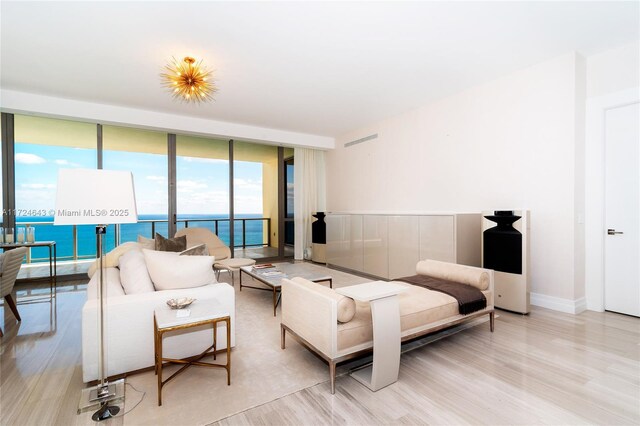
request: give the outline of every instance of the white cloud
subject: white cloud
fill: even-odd
[[[235,195],[234,200],[234,211],[236,215],[249,214],[263,214],[263,208],[261,195],[260,197],[247,195]]]
[[[250,179],[234,178],[234,187],[237,189],[251,190],[255,190],[262,191],[262,181],[260,181]]]
[[[200,163],[217,164],[228,164],[228,160],[222,159],[201,158],[199,157],[178,157],[181,158],[186,162]]]
[[[37,189],[29,188],[21,189],[16,188],[16,205],[22,210],[49,210],[55,208],[55,192],[45,188],[41,189]]]
[[[208,188],[207,184],[203,182],[199,181],[189,180],[177,180],[177,187],[178,191],[187,192],[193,192],[196,190],[204,189]]]
[[[46,162],[47,161],[43,158],[34,154],[26,153],[16,153],[15,156],[15,162],[21,164],[33,165],[36,164],[42,164]]]
[[[166,177],[162,176],[158,176],[150,175],[151,176],[146,176],[146,179],[149,180],[156,182],[164,182],[166,181]]]
[[[228,207],[229,195],[226,191],[214,190],[205,191],[207,190],[190,193],[182,192],[178,192],[178,197],[177,201],[179,214],[203,214],[207,213],[216,214],[227,214],[229,209]]]
[[[55,189],[56,185],[55,184],[51,184],[31,183],[32,184],[27,183],[23,183],[22,185],[21,183],[21,187],[27,189]]]
[[[81,167],[81,165],[76,163],[70,162],[68,160],[64,159],[57,159],[53,161],[55,162],[54,163],[61,166],[77,167]]]

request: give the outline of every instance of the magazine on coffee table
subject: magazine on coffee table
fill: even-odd
[[[273,268],[276,267],[272,264],[268,263],[264,264],[255,264],[253,267],[254,270],[258,270],[265,269]]]

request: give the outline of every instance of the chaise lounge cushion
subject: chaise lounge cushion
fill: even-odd
[[[402,337],[412,334],[413,330],[428,324],[458,316],[458,303],[456,299],[443,293],[400,282],[393,282],[408,288],[398,295],[400,310]],[[361,302],[356,302],[356,315],[349,323],[338,324],[337,349],[342,350],[373,341],[373,333],[371,312],[369,303]],[[484,291],[485,297],[490,298],[490,291]]]
[[[475,287],[482,291],[489,289],[490,278],[489,273],[478,268],[451,268],[450,263],[428,259],[417,263],[416,270],[417,274],[424,275],[445,280],[467,284]]]

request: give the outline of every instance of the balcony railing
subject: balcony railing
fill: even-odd
[[[259,217],[261,218],[240,218],[234,219],[234,248],[263,247],[271,245],[271,218]],[[36,227],[36,240],[54,240],[58,243],[57,260],[73,260],[94,259],[96,255],[94,246],[92,252],[88,254],[80,253],[78,242],[81,230],[85,234],[82,238],[88,238],[88,229],[91,228],[91,236],[95,236],[92,225],[66,225],[62,227],[71,227],[71,250],[67,247],[60,247],[60,243],[65,243],[58,238],[42,237],[42,232],[38,233],[38,227],[53,226],[53,222],[47,221],[16,222],[16,226]],[[117,225],[109,226],[106,241],[108,250],[122,243],[122,226],[133,226],[141,224],[147,224],[150,226],[137,228],[135,233],[151,238],[155,236],[156,230],[160,227],[164,228],[165,233],[168,226],[168,220],[156,219],[142,219],[135,224]],[[210,230],[220,237],[223,241],[228,242],[231,219],[227,218],[199,218],[195,219],[178,219],[176,222],[178,229],[191,227],[204,227]],[[247,240],[247,224],[256,221],[262,221],[261,234],[262,232],[261,242],[257,243]],[[32,257],[31,249],[27,253],[26,263],[48,261],[48,257]],[[221,228],[225,226],[221,224],[226,224],[226,235],[220,235]],[[267,230],[265,240],[264,236],[265,221]],[[65,251],[71,251],[72,254],[65,254]],[[150,229],[149,234],[143,229]],[[238,241],[239,234],[243,237]],[[240,222],[240,229],[237,228]]]

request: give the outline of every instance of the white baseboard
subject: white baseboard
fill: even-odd
[[[586,301],[585,296],[575,300],[555,297],[531,292],[530,295],[530,303],[533,305],[566,313],[577,314],[586,310]]]

